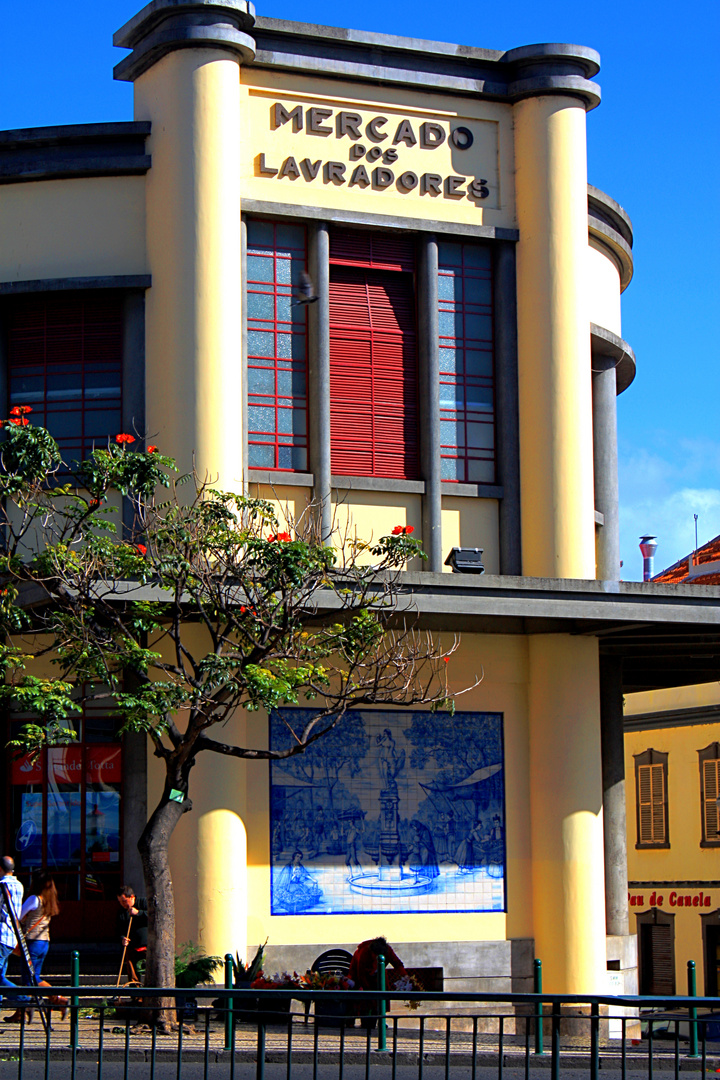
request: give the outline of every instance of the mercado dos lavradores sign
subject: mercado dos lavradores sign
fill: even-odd
[[[385,710],[352,710],[302,755],[270,762],[271,913],[275,915],[483,912],[505,911],[505,827],[503,719],[499,713],[458,712],[453,716],[425,711]],[[314,713],[306,709],[280,709],[270,717],[270,740],[273,750],[292,746],[293,731],[301,730]]]
[[[273,97],[263,94],[254,101],[256,109],[253,127],[253,176],[277,185],[271,196],[281,201],[281,190],[294,188],[293,201],[297,198],[297,189],[305,189],[304,199],[311,202],[314,189],[340,189],[347,206],[361,193],[423,203],[463,204],[467,207],[497,209],[499,205],[498,157],[498,123],[492,120],[405,111],[396,108],[338,107],[330,103]],[[421,205],[416,204],[413,212],[421,212]]]

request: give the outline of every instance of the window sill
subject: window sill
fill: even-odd
[[[668,850],[672,847],[669,842],[664,843],[650,844],[642,844],[636,843],[635,848],[637,850],[649,851],[654,850]]]
[[[288,486],[312,487],[314,482],[313,474],[278,470],[270,470],[249,468],[247,472],[247,483],[252,484],[268,485],[273,487]]]
[[[705,840],[705,839],[700,842],[700,847],[703,848],[716,849],[720,848],[720,839],[716,840]]]
[[[424,494],[426,485],[422,479],[414,481],[390,478],[341,476],[333,475],[331,479],[332,488],[345,491],[369,491],[414,494]],[[311,487],[315,484],[313,473],[285,472],[278,470],[258,469],[250,467],[247,471],[247,483],[274,486],[292,486]],[[442,481],[442,496],[502,499],[504,492],[501,485],[460,483]]]

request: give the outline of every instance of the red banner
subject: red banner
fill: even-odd
[[[39,754],[33,763],[29,755],[25,755],[12,761],[11,772],[11,783],[15,785],[27,785],[41,783],[43,779],[43,769],[42,754]]]

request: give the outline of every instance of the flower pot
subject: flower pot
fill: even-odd
[[[341,993],[331,997],[315,998],[314,1008],[315,1023],[320,1026],[333,1027],[340,1027],[354,1024],[354,1016],[348,1017],[347,1001]]]

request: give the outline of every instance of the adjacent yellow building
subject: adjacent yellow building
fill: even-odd
[[[0,132],[0,390],[6,406],[28,402],[71,456],[122,430],[148,439],[187,467],[218,475],[221,485],[270,497],[292,521],[314,500],[322,505],[325,536],[347,529],[366,538],[411,525],[430,558],[405,574],[421,624],[442,635],[463,634],[449,671],[455,690],[482,679],[452,718],[392,710],[356,714],[335,742],[287,768],[227,760],[198,762],[192,778],[193,813],[184,818],[171,843],[180,940],[194,939],[213,953],[250,949],[267,937],[270,968],[303,969],[328,945],[349,945],[383,932],[407,964],[443,966],[446,989],[527,990],[535,955],[543,960],[546,991],[583,994],[606,990],[608,970],[620,971],[627,990],[636,987],[635,927],[629,925],[625,841],[622,693],[665,686],[666,673],[639,667],[627,635],[681,642],[688,627],[711,634],[720,618],[691,588],[619,583],[616,398],[634,379],[635,357],[621,336],[620,297],[632,277],[632,225],[616,201],[587,184],[585,112],[599,104],[598,55],[586,47],[550,44],[498,51],[281,21],[258,15],[246,0],[155,0],[117,33],[114,43],[128,50],[114,77],[134,82],[135,116],[126,123]],[[160,789],[152,756],[135,736],[116,744],[109,718],[85,713],[80,745],[28,768],[9,766],[4,836],[22,871],[51,864],[62,886],[67,940],[106,937],[120,879],[141,882],[135,839]],[[270,717],[236,716],[234,735],[260,747],[277,736]],[[466,549],[486,573],[451,573],[452,549]]]

